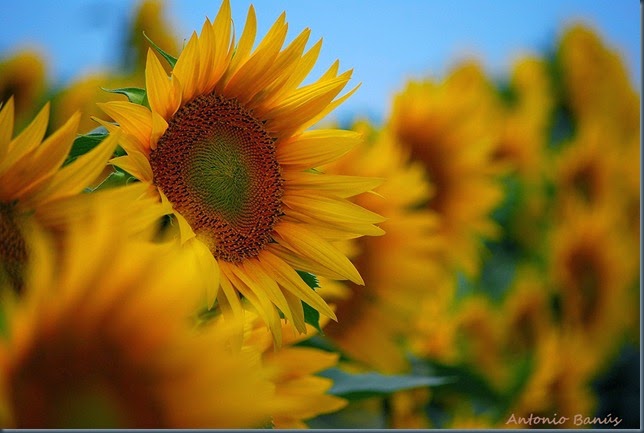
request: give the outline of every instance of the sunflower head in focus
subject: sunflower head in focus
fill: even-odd
[[[280,312],[301,332],[305,331],[302,301],[328,317],[336,317],[325,301],[305,283],[296,270],[336,279],[346,279],[359,284],[363,282],[354,265],[329,241],[340,237],[356,237],[378,231],[374,224],[382,221],[382,217],[349,202],[346,198],[370,189],[371,182],[348,182],[344,178],[324,175],[312,169],[340,157],[359,142],[359,133],[334,129],[306,130],[348,97],[353,91],[336,98],[351,78],[351,70],[339,74],[337,61],[315,83],[300,85],[315,64],[322,42],[304,50],[311,31],[305,30],[283,49],[287,28],[283,13],[255,48],[256,24],[254,9],[250,7],[246,23],[239,40],[235,40],[231,20],[230,3],[226,0],[213,23],[206,19],[200,34],[193,33],[168,77],[156,53],[148,51],[145,75],[148,107],[129,102],[109,102],[101,106],[119,125],[104,124],[111,132],[119,128],[123,133],[121,144],[128,154],[111,161],[143,182],[156,186],[158,198],[171,204],[180,243],[199,252],[210,280],[209,296],[223,312],[242,313],[240,295],[253,305],[279,341],[281,332]]]
[[[488,82],[479,66],[471,62],[458,67],[441,83],[430,81],[410,81],[404,90],[395,96],[389,121],[389,125],[399,141],[410,151],[413,159],[421,161],[427,169],[429,178],[435,189],[428,206],[439,215],[441,220],[440,232],[450,248],[445,251],[448,264],[471,275],[477,274],[480,264],[480,251],[483,239],[497,236],[500,228],[491,220],[490,213],[503,199],[503,190],[497,178],[501,170],[493,158],[501,129],[501,111],[492,84]]]
[[[28,239],[31,252],[26,273],[24,297],[8,297],[2,305],[7,334],[0,344],[0,423],[1,427],[28,428],[250,428],[264,425],[270,418],[275,386],[267,379],[269,371],[259,365],[259,351],[234,345],[237,325],[231,321],[202,329],[195,327],[194,314],[198,302],[193,287],[205,284],[190,250],[179,251],[164,244],[154,244],[144,239],[133,239],[125,232],[112,229],[121,221],[110,200],[95,202],[94,212],[82,220],[69,220],[62,240],[56,243],[43,232],[32,231]]]
[[[28,253],[24,238],[25,233],[35,221],[46,227],[54,227],[62,212],[66,214],[69,204],[64,203],[80,193],[99,176],[116,146],[116,136],[108,138],[89,152],[81,156],[71,163],[63,165],[74,140],[80,116],[79,112],[73,115],[58,129],[45,138],[49,116],[49,103],[44,107],[24,130],[14,136],[14,101],[11,97],[0,109],[0,232],[2,236],[0,242],[0,279],[8,279],[13,287],[19,291],[21,284],[21,270],[27,258]]]

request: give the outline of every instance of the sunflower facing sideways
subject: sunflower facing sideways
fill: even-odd
[[[56,221],[78,194],[99,176],[116,146],[116,137],[108,138],[91,151],[80,157],[70,164],[63,165],[75,137],[80,116],[77,112],[61,127],[44,139],[49,117],[49,104],[45,105],[27,127],[14,137],[14,99],[10,98],[0,109],[0,280],[8,280],[16,291],[20,291],[22,267],[27,259],[28,252],[24,238],[25,232],[35,223],[48,227],[56,226]]]
[[[310,31],[306,29],[282,50],[287,30],[285,14],[281,15],[255,49],[256,20],[253,6],[249,10],[245,27],[237,43],[232,30],[230,3],[226,0],[213,23],[206,19],[200,35],[195,32],[185,46],[168,77],[158,57],[151,49],[148,53],[145,75],[148,107],[132,102],[110,102],[100,105],[119,125],[103,123],[110,132],[120,129],[123,133],[120,143],[128,154],[111,162],[146,183],[155,185],[159,200],[171,202],[173,220],[181,245],[199,252],[211,280],[208,295],[210,307],[216,303],[224,314],[243,312],[239,294],[253,305],[280,342],[280,312],[301,332],[306,332],[302,301],[331,319],[336,317],[324,300],[309,287],[296,271],[310,272],[321,276],[363,284],[362,278],[348,258],[328,241],[383,233],[375,225],[383,220],[380,216],[349,202],[346,198],[372,189],[373,181],[320,174],[312,169],[341,157],[360,141],[359,133],[333,129],[306,130],[346,99],[355,89],[336,99],[351,77],[351,70],[339,74],[337,60],[315,83],[300,86],[314,65],[321,46],[321,40],[304,53]]]

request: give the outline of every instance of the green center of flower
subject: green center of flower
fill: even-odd
[[[27,258],[27,251],[25,242],[16,218],[14,206],[0,202],[0,289],[8,285],[18,292],[22,290],[23,282],[23,271]]]
[[[178,110],[170,121],[167,129],[149,156],[155,183],[169,199],[175,210],[186,219],[199,238],[208,244],[214,256],[228,262],[238,262],[257,255],[271,239],[272,229],[281,214],[282,179],[275,153],[274,138],[270,136],[259,121],[235,99],[226,99],[214,93],[198,97]]]

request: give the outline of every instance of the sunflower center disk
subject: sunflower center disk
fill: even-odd
[[[271,239],[271,232],[281,213],[282,181],[279,164],[276,159],[274,140],[266,131],[260,121],[234,99],[226,99],[218,95],[210,94],[198,97],[178,110],[150,156],[155,183],[165,194],[179,213],[184,216],[200,239],[208,244],[214,256],[225,261],[238,262],[257,255]]]

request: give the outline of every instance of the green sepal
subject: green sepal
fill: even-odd
[[[77,158],[85,154],[95,148],[99,144],[108,136],[108,133],[102,126],[88,133],[77,136],[73,143],[69,153],[63,165],[67,165],[72,162]]]
[[[126,96],[129,102],[134,103],[140,105],[148,106],[147,99],[147,93],[145,89],[133,87],[128,87],[113,89],[100,88],[103,89],[101,90],[111,93],[121,94]]]
[[[406,375],[386,375],[375,372],[351,374],[338,368],[331,368],[318,373],[318,375],[333,380],[333,386],[327,393],[351,400],[356,400],[373,397],[386,396],[399,391],[431,386],[439,386],[447,384],[455,380],[454,378],[446,377]]]
[[[177,62],[177,60],[178,59],[166,52],[157,45],[143,32],[143,35],[153,48],[169,63],[172,68],[174,68]]]

